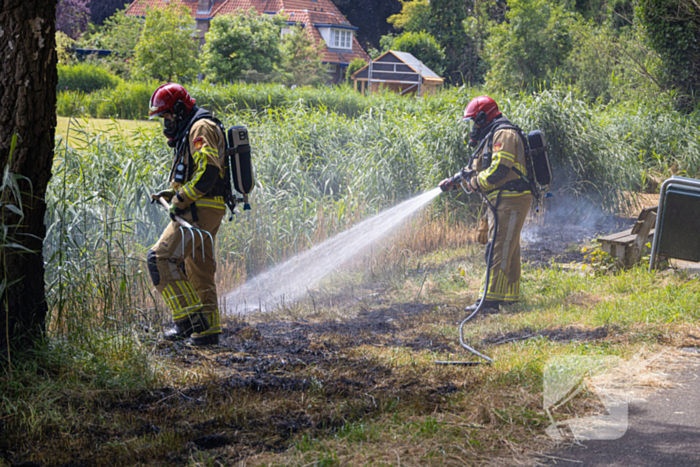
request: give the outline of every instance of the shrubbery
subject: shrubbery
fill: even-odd
[[[279,64],[282,58],[280,50],[280,31],[283,18],[277,16],[259,15],[252,9],[247,11],[238,11],[232,15],[221,15],[214,18],[211,23],[211,28],[206,36],[207,40],[202,49],[201,62],[202,70],[213,80],[217,82],[225,82],[241,79],[248,73],[267,75],[273,72],[275,65]]]
[[[98,90],[116,88],[122,81],[103,68],[94,65],[84,64],[80,64],[69,66],[58,64],[58,83],[57,87],[58,91],[79,91],[85,93],[90,93]]]
[[[158,86],[158,82],[141,82],[129,83],[121,82],[115,89],[104,89],[90,93],[85,93],[81,91],[69,91],[59,92],[57,98],[57,114],[63,116],[89,116],[101,118],[145,119],[148,115],[148,106],[152,93]]]
[[[387,35],[382,38],[382,44],[385,50],[395,50],[410,53],[438,75],[441,77],[445,70],[443,65],[445,58],[444,52],[433,36],[424,31],[418,32],[411,32],[409,31],[395,37]]]

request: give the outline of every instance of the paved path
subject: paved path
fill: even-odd
[[[629,408],[628,431],[621,439],[609,441],[585,441],[582,446],[573,446],[548,455],[546,465],[597,467],[657,467],[700,466],[700,368],[693,368],[671,377],[671,380],[681,383],[681,387],[660,391],[648,397],[646,402],[631,403]]]

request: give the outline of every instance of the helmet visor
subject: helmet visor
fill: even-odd
[[[160,117],[164,117],[166,113],[170,113],[172,112],[168,109],[163,109],[159,112],[157,108],[156,109],[152,109],[149,113],[149,119],[154,119]]]

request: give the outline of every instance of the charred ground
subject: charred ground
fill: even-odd
[[[552,448],[553,442],[543,435],[548,422],[542,410],[539,361],[548,354],[581,347],[603,349],[632,342],[670,343],[669,329],[640,329],[587,322],[576,313],[607,302],[589,284],[578,289],[555,282],[581,277],[549,266],[581,258],[578,246],[604,228],[535,228],[524,246],[525,274],[533,297],[498,314],[481,316],[468,325],[467,336],[479,349],[498,358],[496,367],[443,367],[434,365],[435,360],[465,359],[458,342],[457,326],[464,317],[463,306],[473,301],[483,270],[483,247],[475,246],[414,258],[411,264],[381,266],[368,273],[341,277],[344,286],[318,292],[308,300],[270,313],[254,313],[229,319],[218,347],[202,350],[183,343],[161,344],[152,332],[137,331],[139,341],[148,348],[160,384],[152,389],[81,391],[71,387],[51,395],[55,417],[28,434],[20,430],[22,423],[9,413],[0,419],[0,465],[86,466],[91,465],[349,465],[365,464],[478,465],[534,462],[534,453]],[[567,409],[571,413],[600,410],[599,403],[573,401]],[[573,313],[573,319],[561,319],[564,313]]]

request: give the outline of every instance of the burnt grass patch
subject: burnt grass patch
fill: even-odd
[[[286,452],[300,433],[313,438],[332,435],[349,423],[370,420],[398,410],[408,410],[413,416],[428,415],[445,406],[448,399],[478,383],[477,377],[461,375],[457,382],[451,372],[435,372],[425,376],[401,365],[390,366],[361,347],[402,348],[404,352],[451,351],[455,348],[447,338],[427,332],[423,323],[436,321],[432,315],[435,304],[400,303],[375,309],[361,309],[352,319],[324,319],[313,321],[299,319],[230,323],[221,337],[219,346],[209,349],[197,349],[183,343],[157,344],[156,357],[181,371],[201,374],[199,383],[140,391],[106,391],[95,394],[68,393],[55,404],[65,415],[69,429],[56,427],[54,433],[30,440],[13,431],[3,444],[14,448],[1,454],[10,464],[33,460],[42,465],[132,465],[160,462],[170,465],[186,465],[202,451],[228,465],[256,454]]]
[[[578,245],[582,242],[589,241],[600,236],[620,231],[629,228],[634,224],[634,220],[624,217],[594,213],[584,214],[578,219],[579,223],[572,223],[570,211],[557,209],[556,204],[552,213],[545,214],[541,224],[529,226],[524,229],[522,238],[523,242],[521,255],[523,261],[536,268],[545,268],[550,266],[554,263],[562,263],[583,262],[585,255],[579,251],[571,251],[573,245]]]
[[[547,329],[537,331],[530,328],[498,334],[492,334],[488,336],[480,342],[484,345],[498,345],[542,337],[554,342],[559,342],[566,343],[574,341],[592,341],[604,339],[614,331],[608,326],[603,326],[592,329],[582,329],[574,327]]]

